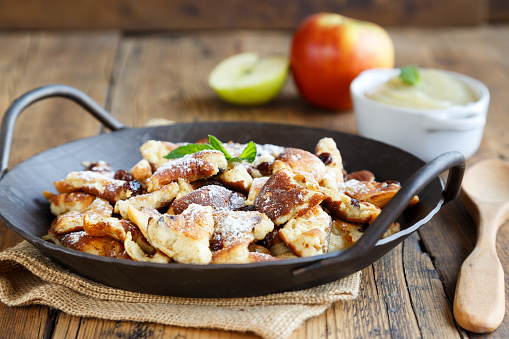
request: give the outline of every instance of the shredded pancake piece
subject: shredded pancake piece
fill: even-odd
[[[328,242],[332,224],[331,217],[318,205],[311,209],[303,216],[292,219],[284,225],[284,227],[279,231],[279,235],[286,245],[296,254],[301,257],[305,257],[327,253],[329,245]]]
[[[169,161],[160,166],[151,177],[146,180],[147,187],[147,191],[150,192],[154,191],[171,182],[176,181],[180,178],[186,179],[191,182],[196,180],[209,178],[217,174],[221,171],[227,169],[227,162],[223,153],[215,150],[206,150],[187,155],[182,158]]]
[[[191,204],[196,204],[204,206],[210,206],[217,210],[233,210],[238,209],[244,206],[246,198],[241,193],[232,191],[224,187],[216,185],[207,185],[191,192],[175,201],[172,205],[174,213],[179,214],[186,210]]]
[[[313,177],[302,174],[295,174],[289,170],[285,169],[281,169],[273,175],[266,182],[255,199],[253,204],[256,210],[267,215],[276,225],[280,225],[295,217],[304,215],[309,210],[323,201],[326,196],[319,191],[318,185]]]
[[[141,184],[135,180],[128,181],[115,179],[109,177],[99,172],[85,171],[75,171],[68,174],[65,179],[65,183],[71,188],[85,192],[107,200],[113,203],[120,200],[124,200],[141,193]]]

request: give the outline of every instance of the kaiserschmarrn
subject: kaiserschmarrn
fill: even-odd
[[[166,159],[167,153],[188,144],[154,140],[149,140],[140,147],[141,160],[128,171],[120,169],[115,171],[105,160],[84,163],[84,170],[69,172],[65,178],[54,183],[57,194],[43,192],[50,204],[50,211],[55,217],[44,239],[69,248],[97,255],[149,262],[166,263],[173,262],[193,264],[248,263],[311,256],[347,249],[358,240],[400,188],[400,184],[395,181],[377,182],[373,173],[367,170],[350,173],[344,168],[340,151],[332,138],[324,138],[318,141],[314,153],[300,149],[268,145],[256,145],[256,158],[252,161],[229,161],[222,150],[206,149],[189,154],[177,159]],[[232,157],[239,157],[246,145],[230,142],[222,145]],[[384,238],[400,231],[399,223],[395,223],[385,232]],[[410,205],[416,205],[420,201],[416,195]]]

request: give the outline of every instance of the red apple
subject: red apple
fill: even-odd
[[[333,13],[319,13],[309,17],[301,23],[294,34],[291,49],[291,67],[295,83],[301,95],[314,105],[325,108],[335,110],[351,109],[352,105],[349,89],[351,82],[358,74],[367,69],[381,67],[394,68],[394,47],[391,39],[387,32],[380,26],[370,22],[357,20]]]

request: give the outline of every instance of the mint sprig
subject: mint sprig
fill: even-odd
[[[190,144],[182,146],[181,146],[173,150],[165,156],[164,157],[164,158],[169,159],[174,159],[181,158],[188,154],[191,154],[199,152],[203,150],[209,150],[214,149],[208,144]]]
[[[186,155],[191,154],[205,150],[217,150],[223,153],[225,157],[228,162],[239,162],[246,161],[252,163],[255,159],[257,154],[256,145],[254,142],[250,141],[246,147],[243,151],[240,157],[234,157],[229,154],[224,147],[221,141],[220,141],[215,137],[209,134],[209,144],[193,144],[193,143],[178,147],[167,154],[164,158],[169,159],[176,159],[184,157]]]
[[[401,71],[399,76],[403,82],[409,85],[414,86],[419,84],[421,80],[419,71],[418,67],[412,65],[408,65],[401,68],[400,71]]]

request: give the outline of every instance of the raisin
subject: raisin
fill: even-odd
[[[114,179],[128,181],[134,180],[133,179],[130,173],[129,173],[124,170],[117,170],[114,175]]]
[[[256,211],[255,207],[253,206],[255,205],[246,205],[233,209],[236,211],[244,211],[248,212],[252,211]]]
[[[257,167],[257,168],[263,176],[268,176],[272,174],[271,171],[271,167],[272,167],[271,163],[267,162],[261,162]]]
[[[352,198],[351,201],[352,206],[353,206],[358,209],[360,208],[360,204],[359,200]]]
[[[132,192],[132,196],[134,196],[142,194],[143,192],[142,186],[140,182],[136,180],[129,180],[131,181],[126,181],[125,186],[126,184],[126,188]]]
[[[220,235],[216,233],[215,233],[210,241],[210,248],[212,252],[214,252],[220,250],[222,246],[222,240]]]
[[[318,157],[325,165],[329,165],[333,160],[332,155],[329,153],[323,153],[318,156]]]

